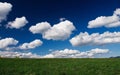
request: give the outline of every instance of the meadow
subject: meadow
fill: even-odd
[[[120,75],[120,59],[118,58],[60,58],[38,59],[27,59],[23,58],[25,59],[15,58],[0,58],[0,75]]]

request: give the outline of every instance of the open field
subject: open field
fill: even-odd
[[[16,58],[12,59],[8,58],[0,58],[0,75],[120,75],[120,59],[114,58],[110,58],[98,59],[94,58],[96,59],[87,59],[89,58],[83,59],[77,59],[67,58],[69,59],[65,58],[57,59],[58,58],[54,59],[22,59]]]

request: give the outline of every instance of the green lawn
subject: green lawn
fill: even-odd
[[[13,59],[7,58],[0,58],[0,75],[120,75],[120,59],[115,58],[107,59],[109,58],[103,59],[87,59],[89,58],[83,59],[72,58],[74,59],[71,58],[69,59],[70,58],[62,59],[21,59],[17,58]]]

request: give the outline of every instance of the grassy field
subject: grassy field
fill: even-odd
[[[111,58],[107,59],[87,59],[89,58],[83,59],[75,59],[69,58],[71,59],[21,59],[17,58],[13,59],[4,58],[0,58],[0,75],[120,75],[120,59]]]

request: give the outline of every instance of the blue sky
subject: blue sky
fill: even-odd
[[[3,42],[0,42],[1,46],[0,49],[0,56],[10,55],[8,56],[12,58],[12,53],[16,55],[14,52],[18,52],[18,54],[29,53],[28,56],[31,52],[31,56],[34,55],[42,57],[46,56],[48,57],[62,57],[62,55],[65,55],[65,57],[73,57],[69,55],[73,55],[74,57],[107,57],[116,56],[120,55],[120,39],[119,33],[120,31],[120,22],[119,24],[120,18],[120,0],[28,0],[30,1],[24,0],[1,0],[0,2],[2,3],[0,7],[1,8],[0,13],[0,25],[1,23],[0,30],[0,36],[2,41],[6,42],[6,40],[11,42],[8,42],[3,48]],[[38,29],[32,28],[34,29],[30,30],[30,27],[35,26],[39,23]],[[99,33],[97,37],[93,38],[92,34],[96,34],[94,33]],[[74,55],[74,52],[79,55],[83,53],[83,56],[78,56]],[[2,4],[6,4],[4,3],[7,2],[6,6],[2,8]],[[99,41],[97,43],[96,40],[100,37],[101,37]],[[76,39],[71,42],[69,41],[73,38],[74,38]],[[80,35],[78,35],[82,33],[86,35]],[[75,38],[77,36],[79,36],[79,39]],[[55,25],[60,25],[55,27],[54,28]],[[40,31],[44,29],[46,31]],[[82,40],[83,37],[86,40]],[[89,41],[88,38],[92,38]],[[76,42],[73,41],[78,41],[76,45]],[[67,28],[63,26],[68,26]],[[59,28],[63,28],[61,29],[59,31]],[[32,48],[31,46],[30,42],[31,44],[32,42]],[[55,55],[60,54],[59,56]],[[43,27],[42,25],[41,23],[43,23]],[[89,54],[93,55],[89,56]],[[108,33],[104,33],[107,32],[108,30]],[[37,30],[37,32],[34,31]],[[72,44],[75,43],[75,45]],[[47,29],[45,28],[48,27]],[[86,32],[87,34],[84,33]],[[113,40],[118,40],[116,41]],[[100,43],[103,42],[102,44]],[[91,50],[94,49],[93,51]],[[62,52],[59,51],[64,51]]]

